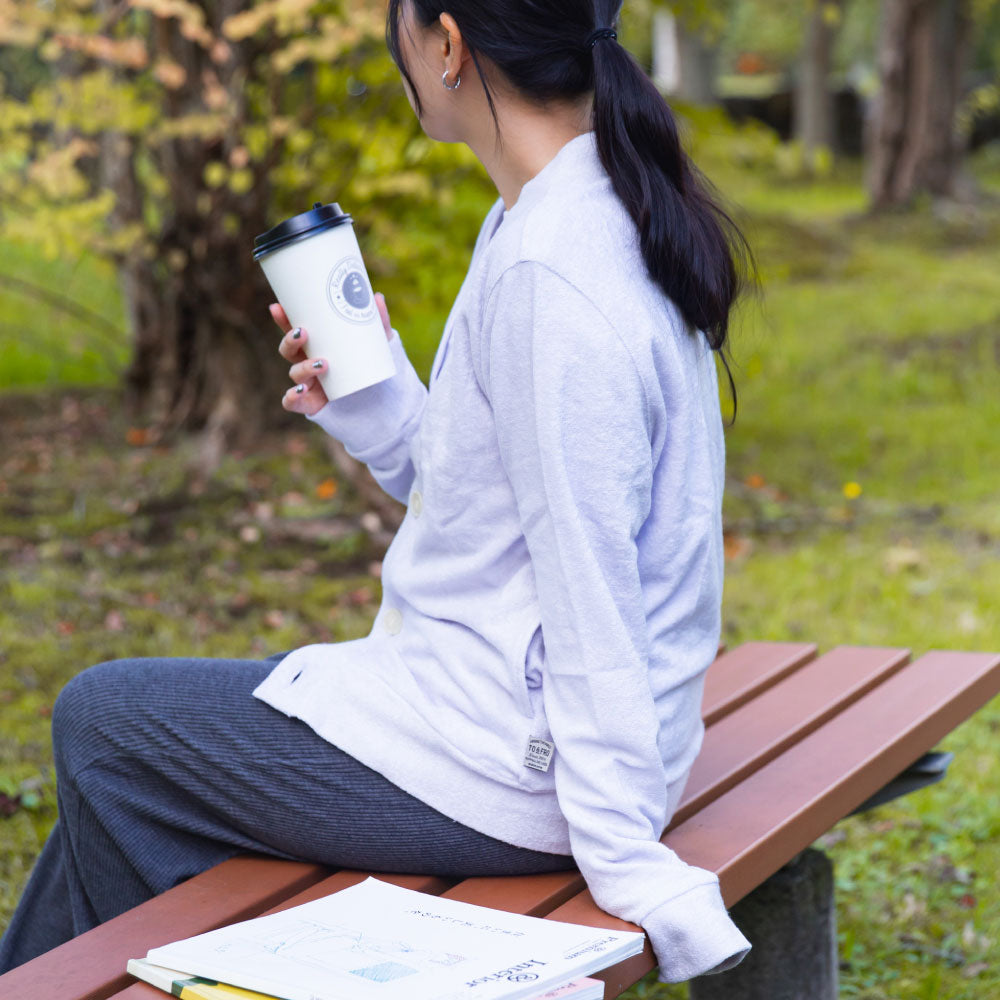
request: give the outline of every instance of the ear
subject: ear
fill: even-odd
[[[439,18],[439,23],[446,34],[441,43],[441,54],[444,68],[450,76],[455,76],[461,73],[463,65],[468,59],[468,51],[461,33],[452,15],[446,12],[442,12]]]

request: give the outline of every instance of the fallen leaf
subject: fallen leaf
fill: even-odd
[[[260,528],[255,525],[249,524],[243,526],[239,532],[239,536],[242,541],[249,544],[255,543],[259,541],[261,537],[261,533]]]
[[[723,537],[724,545],[724,552],[726,560],[735,560],[748,554],[752,548],[752,541],[749,537],[726,532]]]
[[[883,566],[886,572],[891,574],[920,569],[924,564],[924,558],[921,552],[913,546],[904,543],[887,549],[883,557]]]
[[[315,487],[315,493],[318,498],[322,500],[329,500],[337,494],[338,488],[337,482],[331,478],[326,478]]]
[[[138,447],[146,445],[149,441],[150,435],[148,429],[142,428],[130,427],[126,432],[125,437],[126,443],[132,446]]]
[[[371,589],[367,587],[362,587],[352,591],[347,595],[349,603],[356,606],[361,606],[368,603],[373,600],[373,593]]]

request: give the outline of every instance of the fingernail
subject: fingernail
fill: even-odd
[[[302,332],[301,327],[296,327],[292,332],[292,339],[300,339]]]
[[[323,362],[319,360],[312,362],[311,368],[319,370],[323,368]]]
[[[295,391],[297,394],[301,394],[305,391],[305,387],[302,383],[296,386]]]

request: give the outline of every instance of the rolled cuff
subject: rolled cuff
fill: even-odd
[[[698,976],[720,973],[738,965],[751,949],[750,943],[732,921],[726,909],[717,882],[696,887],[654,909],[642,923],[656,955],[659,966],[658,982],[681,983]]]
[[[380,466],[379,458],[392,452],[401,441],[412,436],[421,417],[427,391],[407,356],[398,333],[394,329],[389,344],[396,370],[392,377],[327,403],[322,409],[307,418],[319,425],[328,434],[341,441],[352,456],[370,465]]]

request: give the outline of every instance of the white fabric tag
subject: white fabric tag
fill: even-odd
[[[554,743],[535,737],[530,737],[527,746],[524,759],[524,766],[543,772],[547,772],[551,763],[554,747]]]

